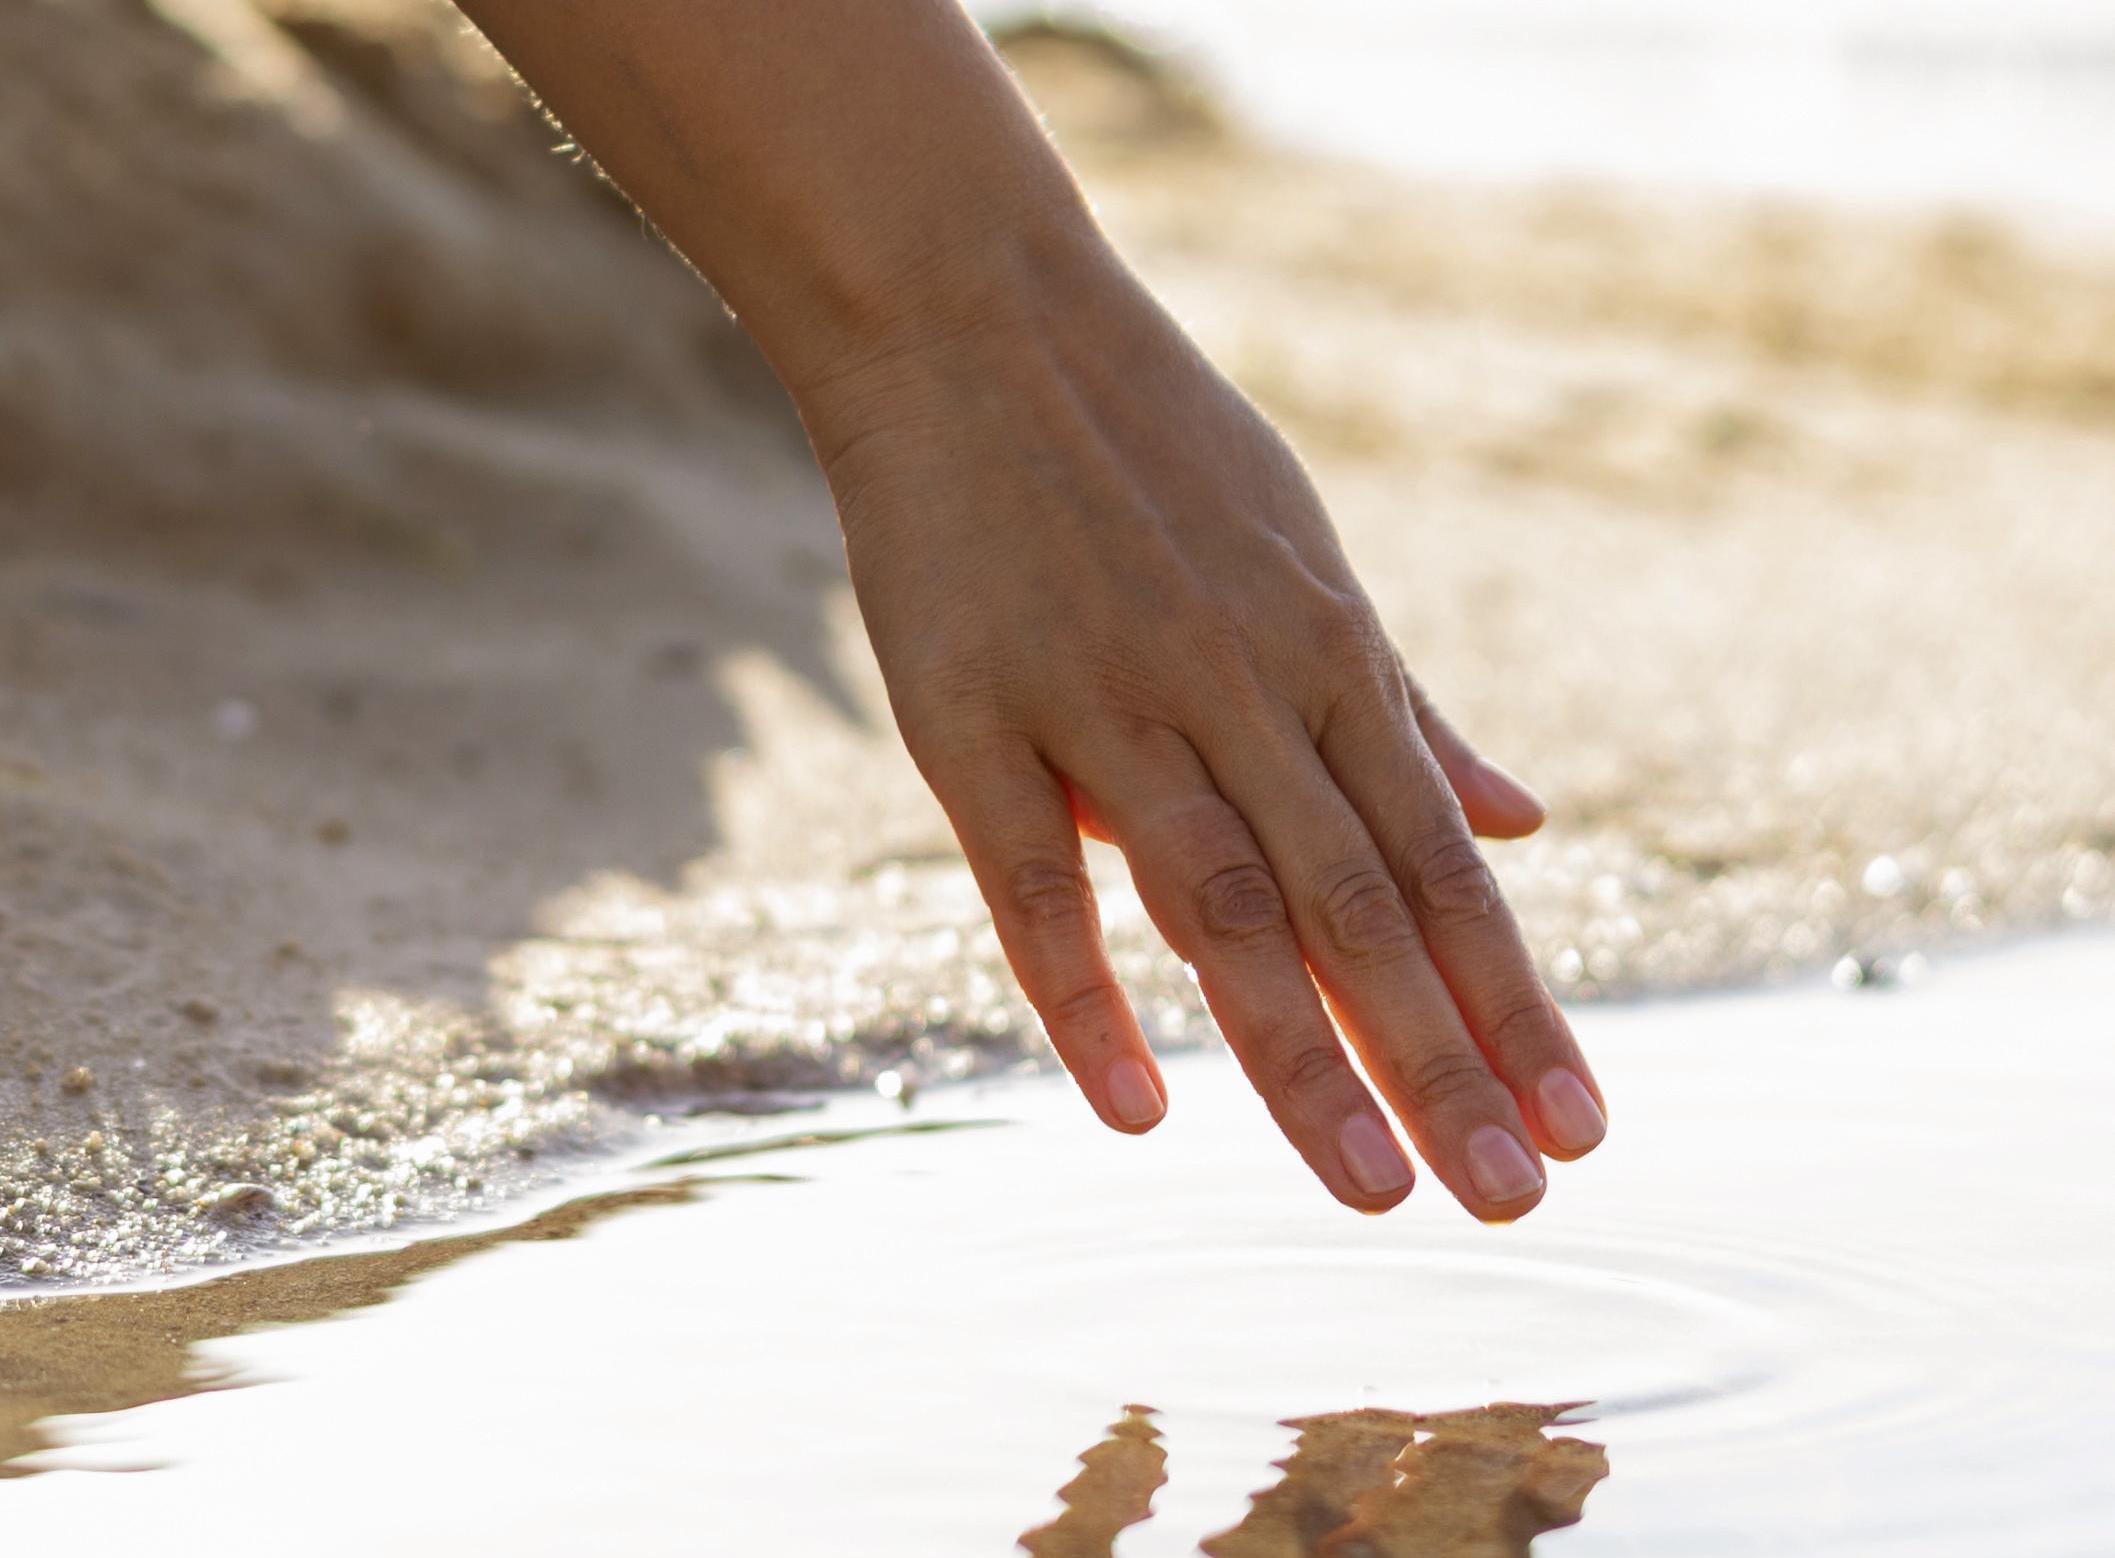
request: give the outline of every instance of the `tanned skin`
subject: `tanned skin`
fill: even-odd
[[[1486,1221],[1520,1217],[1545,1193],[1544,1158],[1576,1158],[1602,1139],[1606,1107],[1472,836],[1523,836],[1544,818],[1533,795],[1470,749],[1424,699],[1387,638],[1301,465],[1279,435],[1187,338],[1116,254],[1005,68],[954,0],[462,0],[463,8],[610,175],[727,299],[796,402],[839,509],[854,586],[905,742],[955,827],[1015,972],[1073,1077],[1106,1124],[1142,1133],[1165,1114],[1166,1087],[1104,952],[1080,836],[1117,844],[1157,927],[1196,972],[1216,1020],[1285,1135],[1339,1201],[1380,1212],[1408,1195],[1413,1177],[1390,1114],[1451,1193]],[[1349,1063],[1348,1038],[1380,1100]]]

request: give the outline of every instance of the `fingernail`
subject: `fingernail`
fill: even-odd
[[[1537,1087],[1536,1094],[1542,1121],[1551,1138],[1568,1151],[1583,1151],[1597,1145],[1606,1134],[1606,1119],[1600,1107],[1580,1077],[1568,1069],[1554,1067],[1543,1076]]]
[[[1412,1183],[1413,1171],[1393,1136],[1379,1120],[1370,1115],[1360,1114],[1349,1118],[1339,1130],[1339,1149],[1346,1171],[1359,1189],[1369,1196],[1389,1195]]]
[[[1158,1121],[1166,1111],[1164,1101],[1150,1074],[1141,1062],[1127,1057],[1112,1066],[1106,1076],[1106,1089],[1110,1107],[1121,1122],[1134,1128]]]
[[[1547,805],[1531,790],[1519,780],[1494,763],[1483,759],[1478,759],[1480,770],[1490,800],[1504,808],[1532,812],[1539,817],[1547,817]]]
[[[1539,1191],[1543,1184],[1542,1174],[1534,1161],[1511,1133],[1496,1125],[1487,1125],[1474,1131],[1466,1144],[1470,1177],[1479,1194],[1492,1203],[1501,1204],[1521,1199]]]

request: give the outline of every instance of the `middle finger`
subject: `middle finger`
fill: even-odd
[[[1494,1073],[1431,958],[1418,925],[1363,821],[1333,779],[1289,707],[1260,731],[1248,730],[1236,749],[1204,753],[1215,782],[1252,828],[1286,897],[1292,925],[1303,954],[1374,1080],[1403,1120],[1423,1156],[1466,1208],[1483,1220],[1510,1220],[1533,1208],[1546,1187],[1539,1157],[1513,1095]]]

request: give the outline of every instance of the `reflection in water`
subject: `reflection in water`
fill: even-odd
[[[2106,937],[1959,962],[1933,985],[1873,1002],[1822,990],[1600,1014],[1598,1034],[1638,1125],[1568,1186],[1562,1212],[1494,1236],[1432,1199],[1391,1221],[1327,1216],[1285,1169],[1240,1071],[1223,1058],[1169,1061],[1185,1109],[1165,1141],[1109,1137],[1058,1079],[1021,1080],[942,1102],[1020,1121],[1018,1127],[831,1144],[839,1127],[923,1119],[875,1099],[755,1132],[775,1149],[667,1171],[760,1176],[813,1170],[806,1188],[723,1190],[563,1242],[500,1244],[351,1323],[220,1342],[245,1327],[357,1307],[497,1236],[237,1275],[178,1292],[0,1302],[0,1448],[20,1473],[154,1460],[182,1473],[132,1478],[23,1476],[0,1493],[0,1551],[164,1550],[184,1531],[303,1532],[310,1550],[368,1541],[315,1521],[383,1474],[392,1521],[451,1551],[707,1552],[762,1558],[941,1558],[1006,1551],[1029,1525],[1029,1558],[1137,1552],[1244,1554],[1502,1553],[1580,1544],[1654,1558],[1728,1549],[1821,1558],[2109,1553],[2115,1494],[2096,1414],[2115,1389],[2115,1258],[2076,1231],[2110,1224],[2115,1186],[2095,1148],[2115,1069],[2106,1016]],[[1729,1117],[1799,1145],[1789,1171],[1762,1177],[1722,1140]],[[1318,1406],[1471,1406],[1497,1397],[1554,1405],[1435,1416],[1342,1411],[1273,1428]],[[191,1365],[285,1384],[198,1401]],[[1880,1161],[1914,1196],[1845,1196]],[[1625,1482],[1600,1494],[1601,1450],[1563,1438],[1605,1439]],[[1574,1429],[1553,1403],[1592,1395],[1600,1422]],[[81,1415],[187,1394],[193,1399],[97,1422]],[[525,1230],[549,1236],[610,1199]],[[1115,1410],[1142,1395],[1165,1415]]]
[[[66,1295],[0,1303],[0,1478],[23,1477],[42,1469],[21,1460],[54,1444],[38,1425],[49,1417],[113,1412],[223,1387],[226,1376],[200,1367],[193,1344],[266,1326],[298,1324],[381,1302],[406,1281],[498,1244],[569,1238],[597,1220],[634,1208],[691,1201],[701,1187],[786,1181],[798,1176],[764,1173],[695,1176],[573,1200],[518,1225],[423,1241],[410,1246],[247,1269],[210,1281],[167,1289]],[[713,1143],[657,1159],[649,1168],[694,1166],[791,1149],[837,1145],[876,1138],[981,1128],[1003,1122],[943,1119]]]
[[[170,1289],[73,1295],[0,1304],[0,1478],[28,1476],[40,1469],[18,1459],[54,1445],[38,1425],[49,1417],[118,1411],[225,1387],[226,1375],[201,1368],[193,1344],[265,1326],[299,1324],[382,1302],[409,1280],[501,1243],[570,1238],[591,1224],[622,1210],[694,1200],[697,1187],[719,1181],[691,1178],[573,1200],[524,1223],[384,1250],[249,1269],[203,1283]]]
[[[1543,1431],[1586,1402],[1545,1406],[1499,1403],[1473,1410],[1427,1415],[1365,1409],[1289,1421],[1300,1433],[1278,1484],[1257,1495],[1240,1524],[1200,1544],[1208,1558],[1524,1558],[1535,1536],[1580,1521],[1586,1496],[1609,1471],[1603,1447],[1570,1437],[1547,1438]],[[1057,1520],[1024,1534],[1019,1544],[1037,1558],[1109,1558],[1121,1530],[1150,1518],[1152,1494],[1166,1481],[1165,1455],[1147,1409],[1134,1406],[1082,1460],[1085,1470],[1059,1492],[1066,1509]]]
[[[1166,1454],[1150,1421],[1152,1409],[1134,1405],[1125,1407],[1123,1419],[1110,1427],[1107,1437],[1080,1457],[1084,1470],[1057,1495],[1067,1508],[1057,1520],[1023,1534],[1019,1545],[1038,1558],[1107,1558],[1120,1531],[1150,1518],[1152,1496],[1166,1481]]]
[[[995,1127],[1008,1122],[992,1119],[939,1119],[902,1122],[884,1126],[812,1130],[790,1135],[722,1142],[680,1151],[649,1161],[648,1169],[694,1165],[790,1150],[840,1145],[896,1136],[916,1136]]]
[[[1368,1409],[1291,1420],[1299,1435],[1278,1484],[1259,1494],[1240,1524],[1202,1543],[1202,1553],[1220,1558],[1515,1558],[1537,1534],[1579,1521],[1588,1492],[1608,1471],[1601,1446],[1542,1432],[1583,1402],[1544,1407],[1502,1403],[1468,1411],[1423,1415]],[[617,1211],[695,1200],[700,1187],[739,1181],[695,1177],[575,1200],[516,1225],[388,1249],[245,1270],[208,1282],[173,1289],[76,1295],[0,1305],[0,1478],[29,1476],[42,1468],[22,1459],[55,1445],[39,1425],[48,1418],[112,1412],[226,1387],[227,1374],[200,1367],[196,1343],[270,1325],[299,1324],[382,1302],[406,1282],[498,1244],[568,1238]],[[1120,1532],[1151,1518],[1153,1496],[1167,1481],[1167,1453],[1147,1407],[1133,1405],[1081,1459],[1082,1471],[1059,1491],[1063,1514],[1019,1538],[1033,1558],[1110,1558]],[[716,1149],[670,1160],[733,1155]],[[800,1146],[840,1139],[819,1133]]]

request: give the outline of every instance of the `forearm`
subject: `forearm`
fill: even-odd
[[[735,306],[798,402],[838,499],[851,578],[906,742],[950,815],[1012,965],[1066,1064],[1109,1125],[1146,1131],[1167,1107],[1150,1049],[1109,963],[1078,839],[1084,827],[1124,849],[1146,908],[1196,976],[1229,1041],[1288,1137],[1340,1201],[1378,1212],[1409,1193],[1413,1171],[1319,999],[1324,991],[1370,1076],[1449,1188],[1480,1218],[1515,1219],[1543,1195],[1542,1159],[1591,1151],[1606,1127],[1598,1092],[1468,831],[1532,832],[1540,803],[1481,760],[1420,699],[1391,648],[1296,457],[1117,262],[1009,78],[952,0],[461,0],[591,152]]]
[[[1080,194],[1002,65],[954,0],[460,0],[469,15],[610,175],[721,292],[796,396],[905,345],[980,326],[1042,291],[1053,276],[1109,263]]]

